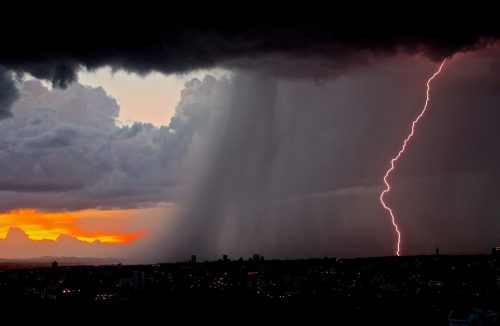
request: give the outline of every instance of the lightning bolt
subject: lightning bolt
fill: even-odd
[[[414,134],[415,128],[416,125],[426,112],[430,98],[430,85],[433,80],[441,71],[447,59],[444,59],[435,73],[428,79],[426,84],[427,88],[426,93],[426,99],[425,104],[422,110],[415,120],[413,120],[411,127],[411,131],[404,141],[401,148],[398,153],[395,157],[391,159],[390,163],[390,167],[387,171],[383,179],[385,185],[385,189],[381,193],[379,198],[382,205],[384,209],[388,211],[390,215],[392,223],[397,234],[397,242],[396,255],[400,257],[400,252],[401,234],[394,214],[392,210],[384,201],[384,195],[391,190],[390,184],[388,183],[387,179],[391,173],[395,168],[395,163],[401,156],[404,152],[408,143]]]

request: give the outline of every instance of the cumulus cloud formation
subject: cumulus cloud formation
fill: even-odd
[[[199,103],[191,101],[189,93],[202,83],[197,79],[187,84],[183,97],[169,126],[155,127],[151,124],[139,123],[120,127],[116,123],[119,107],[115,100],[107,95],[102,88],[92,88],[75,83],[63,90],[46,88],[39,81],[32,80],[19,83],[20,98],[13,106],[14,117],[0,121],[0,194],[0,209],[7,210],[23,207],[34,207],[44,209],[64,209],[71,210],[96,207],[134,207],[175,200],[173,188],[178,186],[178,180],[182,165],[193,139],[206,127],[210,114],[209,108],[199,109]],[[203,87],[210,89],[206,84],[215,79],[208,77]]]
[[[82,241],[70,236],[61,235],[55,240],[31,240],[28,236],[21,228],[11,227],[4,240],[0,238],[0,257],[5,258],[12,258],[16,259],[23,258],[31,258],[49,256],[86,257],[106,258],[111,257],[123,257],[130,245],[126,244],[108,244],[97,241],[90,243]]]

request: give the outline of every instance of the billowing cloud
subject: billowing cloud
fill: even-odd
[[[119,258],[123,257],[130,245],[124,244],[108,244],[97,241],[90,243],[83,241],[71,236],[62,235],[54,240],[33,240],[25,233],[23,229],[16,227],[11,227],[8,232],[5,238],[0,238],[0,256],[3,258],[17,259],[22,258],[34,258],[47,256],[84,257],[91,257],[106,258],[110,257]]]
[[[114,99],[108,96],[103,89],[87,87],[76,83],[64,90],[46,88],[38,81],[32,80],[19,83],[20,98],[13,106],[14,117],[0,121],[0,192],[0,209],[5,210],[27,207],[46,209],[76,210],[85,208],[134,207],[175,200],[174,187],[178,187],[178,180],[185,156],[197,135],[205,129],[210,120],[211,109],[205,106],[200,108],[200,103],[193,101],[189,94],[194,90],[214,96],[215,79],[209,76],[202,85],[196,78],[187,84],[183,97],[169,126],[156,127],[150,124],[138,123],[121,127],[116,124],[119,107]]]
[[[55,240],[62,235],[70,236],[82,241],[91,242],[96,241],[108,243],[126,243],[131,242],[143,237],[148,233],[143,230],[130,230],[127,228],[131,223],[131,214],[124,210],[87,210],[76,212],[44,212],[33,209],[19,209],[0,214],[0,238],[4,236],[12,226],[20,227],[32,240]],[[89,219],[94,224],[93,227],[89,227],[88,223]]]

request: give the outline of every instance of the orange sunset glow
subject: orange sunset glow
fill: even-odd
[[[69,212],[44,212],[29,208],[13,210],[0,214],[0,238],[5,238],[8,232],[11,227],[19,227],[33,240],[55,240],[62,235],[71,236],[79,240],[87,242],[99,241],[112,244],[127,243],[134,241],[145,236],[147,232],[141,231],[133,231],[125,229],[132,216],[128,210],[97,210],[93,209]]]

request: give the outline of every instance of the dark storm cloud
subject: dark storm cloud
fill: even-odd
[[[6,15],[0,23],[0,28],[4,31],[0,56],[0,63],[11,69],[28,72],[36,77],[51,80],[55,85],[64,87],[76,78],[80,66],[90,69],[106,65],[141,73],[157,70],[167,73],[176,73],[216,66],[244,67],[254,69],[263,65],[266,72],[269,68],[274,73],[297,75],[301,72],[287,67],[295,64],[294,57],[316,58],[322,68],[312,70],[321,75],[328,66],[348,66],[354,63],[363,63],[367,58],[356,58],[355,52],[364,51],[377,55],[401,51],[410,53],[423,52],[434,59],[440,59],[453,53],[477,47],[479,41],[499,37],[500,31],[494,3],[454,4],[450,6],[415,4],[384,5],[379,2],[372,5],[354,4],[349,6],[322,2],[287,3],[227,2],[211,3],[186,2],[164,5],[125,5],[74,10],[64,13],[60,9],[44,3],[25,10],[10,10],[23,15]],[[262,57],[272,62],[268,65],[257,59]],[[303,72],[312,73],[307,64]],[[291,63],[279,66],[283,61]]]

